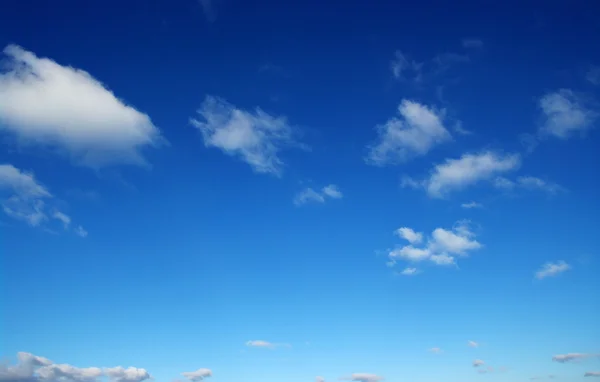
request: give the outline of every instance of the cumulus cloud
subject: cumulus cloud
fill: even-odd
[[[375,382],[384,380],[385,379],[381,376],[375,375],[376,374],[364,373],[355,373],[347,377],[343,377],[339,379],[361,382]]]
[[[420,187],[424,188],[429,196],[435,198],[441,198],[453,191],[461,190],[484,181],[489,181],[500,174],[514,170],[519,167],[521,162],[519,154],[512,154],[506,155],[489,151],[473,154],[465,154],[458,159],[448,159],[443,163],[436,165],[428,178],[420,182],[407,179],[403,182],[404,186]]]
[[[208,95],[198,111],[201,120],[191,119],[191,124],[201,132],[206,147],[218,148],[226,154],[232,156],[237,157],[248,164],[255,172],[273,174],[278,176],[282,174],[284,164],[279,155],[281,151],[287,148],[300,145],[294,139],[295,129],[290,125],[285,117],[275,117],[270,115],[258,108],[254,111],[246,111],[238,108],[222,99]]]
[[[480,203],[473,201],[470,202],[461,204],[461,207],[467,209],[480,208],[484,207]]]
[[[556,362],[563,363],[581,361],[581,360],[593,357],[598,356],[598,355],[582,353],[567,353],[569,354],[556,355],[552,357],[552,360]]]
[[[197,370],[190,372],[185,372],[181,373],[182,375],[183,376],[189,380],[194,382],[201,381],[206,378],[212,376],[213,374],[211,370],[206,368],[201,368]]]
[[[479,367],[485,364],[485,362],[483,360],[477,359],[472,362],[473,367]]]
[[[552,277],[567,271],[571,269],[571,266],[564,261],[560,261],[556,262],[550,262],[546,263],[535,273],[535,277],[540,280],[548,277]]]
[[[49,219],[49,215],[54,219],[60,221],[65,229],[68,229],[72,219],[64,213],[54,208],[51,215],[48,211],[48,204],[52,202],[54,197],[43,185],[38,182],[33,173],[22,171],[10,164],[0,164],[0,204],[5,214],[12,218],[23,221],[33,227],[39,226]]]
[[[46,358],[33,355],[32,353],[20,352],[17,355],[17,363],[14,365],[4,364],[0,364],[0,381],[9,382],[95,382],[102,376],[106,376],[115,382],[141,382],[152,377],[145,369],[140,369],[132,367],[126,369],[122,367],[107,368],[91,367],[81,368],[66,364],[57,364]]]
[[[423,246],[415,246],[415,236],[407,235],[413,242],[405,238],[410,244],[389,251],[388,256],[391,261],[395,262],[399,260],[404,260],[410,262],[414,262],[429,261],[437,265],[451,265],[455,264],[456,256],[466,257],[471,252],[475,250],[480,249],[482,245],[475,239],[475,234],[471,231],[468,221],[464,220],[456,223],[452,229],[435,228]],[[404,232],[411,232],[417,234],[412,230]]]
[[[146,147],[158,146],[166,142],[161,136],[160,132],[147,115],[126,104],[85,71],[67,66],[63,66],[47,58],[39,58],[35,54],[15,45],[9,45],[3,50],[8,70],[0,75],[0,128],[10,132],[23,144],[40,146],[58,150],[70,156],[76,164],[97,168],[117,164],[147,165],[146,161],[142,155],[141,150]]]
[[[398,229],[395,232],[398,236],[408,241],[409,243],[414,244],[418,244],[422,242],[423,238],[423,234],[419,232],[416,232],[410,228],[406,227],[402,227]]]
[[[600,377],[600,371],[596,371],[598,372],[586,372],[584,375],[584,377]]]
[[[320,191],[316,191],[312,188],[308,187],[297,193],[293,200],[294,204],[298,206],[309,203],[324,203],[328,199],[340,199],[344,196],[336,185],[330,184],[330,185],[323,187]]]
[[[374,143],[368,146],[368,153],[365,159],[368,164],[380,166],[405,162],[414,157],[424,155],[437,145],[453,139],[443,123],[443,113],[426,106],[410,100],[402,100],[398,108],[398,116],[390,119],[384,124],[376,127],[378,137]]]
[[[583,133],[593,127],[599,113],[590,108],[585,100],[571,90],[566,89],[562,89],[558,91],[546,94],[539,100],[539,108],[541,109],[543,122],[539,132],[543,135],[548,135],[563,139],[567,139],[577,133]]]

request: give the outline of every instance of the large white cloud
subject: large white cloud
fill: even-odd
[[[367,163],[379,166],[404,162],[416,156],[424,155],[435,146],[451,139],[451,135],[443,124],[443,113],[426,106],[410,100],[403,100],[398,107],[398,117],[394,117],[376,128],[378,136],[375,142],[368,147],[368,153],[366,159]]]
[[[562,139],[566,139],[578,133],[580,134],[593,127],[598,118],[599,113],[588,106],[588,102],[583,97],[568,89],[561,89],[555,92],[545,94],[539,101],[539,106],[542,112],[543,119],[543,123],[540,129],[540,133],[557,137]]]
[[[455,264],[456,256],[463,257],[468,256],[470,252],[481,248],[482,246],[475,238],[476,235],[471,231],[468,221],[459,221],[449,230],[441,228],[437,228],[433,230],[426,243],[421,246],[416,245],[422,241],[423,234],[406,227],[402,227],[403,234],[399,235],[411,244],[389,251],[388,256],[392,263],[402,260],[412,263],[425,261],[429,261],[437,265],[450,265]]]
[[[258,108],[253,112],[240,109],[220,98],[208,95],[198,111],[203,120],[191,119],[191,124],[201,132],[206,147],[215,147],[232,156],[238,157],[249,165],[258,173],[269,173],[278,175],[282,173],[284,164],[279,156],[280,152],[286,148],[299,145],[294,138],[295,130],[288,122],[285,117],[275,117],[270,115]]]
[[[161,136],[160,132],[147,115],[126,104],[85,71],[68,66],[63,66],[48,58],[39,58],[35,54],[15,45],[9,45],[4,50],[8,70],[0,75],[0,129],[10,132],[23,144],[33,144],[60,150],[70,156],[75,163],[95,168],[121,163],[141,165],[147,164],[140,150],[147,146],[156,146],[165,141]]]

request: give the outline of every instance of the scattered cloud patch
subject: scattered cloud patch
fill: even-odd
[[[477,348],[479,347],[479,343],[475,341],[469,340],[467,343],[468,346],[473,348]]]
[[[385,379],[381,376],[375,375],[376,374],[364,373],[355,373],[347,377],[342,377],[339,379],[343,380],[347,380],[359,382],[375,382],[384,380]]]
[[[284,164],[279,155],[282,150],[290,147],[299,145],[294,138],[295,130],[288,122],[285,117],[274,117],[258,108],[254,111],[247,111],[237,108],[224,100],[208,95],[198,111],[201,120],[191,119],[191,124],[201,132],[206,147],[218,148],[226,154],[232,156],[237,157],[248,164],[256,173],[266,173],[281,176]]]
[[[66,231],[69,227],[71,222],[71,218],[67,215],[57,210],[53,213],[52,217],[62,222]]]
[[[560,261],[556,262],[549,262],[545,264],[535,273],[535,277],[540,280],[549,277],[553,277],[565,272],[571,269],[571,266],[564,261]]]
[[[584,377],[600,377],[600,371],[596,371],[598,372],[586,372],[584,375]]]
[[[413,242],[405,238],[410,244],[391,250],[388,254],[389,260],[395,262],[401,260],[413,263],[417,262],[428,261],[436,265],[454,265],[456,260],[456,256],[467,257],[469,253],[482,247],[482,246],[475,238],[476,235],[472,232],[469,226],[469,222],[464,220],[456,223],[454,227],[449,230],[441,228],[437,228],[433,231],[425,244],[421,246],[415,246],[418,242],[414,241],[415,239],[420,233],[415,232],[411,229],[404,231],[416,234],[408,236]]]
[[[3,50],[8,70],[0,74],[0,127],[15,136],[21,144],[41,146],[57,150],[68,155],[76,164],[96,168],[119,164],[148,165],[141,151],[147,147],[156,147],[166,143],[159,130],[152,122],[149,116],[126,104],[85,71],[67,66],[63,66],[47,58],[38,58],[35,54],[15,45],[9,45]]]
[[[330,185],[323,187],[320,191],[316,191],[310,187],[305,189],[301,191],[295,196],[293,201],[295,205],[300,206],[309,203],[324,203],[328,199],[340,199],[344,196],[336,185],[330,184]]]
[[[413,276],[418,274],[419,272],[417,268],[407,267],[400,272],[400,275],[407,276]]]
[[[409,243],[414,244],[418,244],[422,242],[423,238],[423,234],[419,232],[415,232],[413,229],[406,227],[401,227],[395,231],[396,235],[408,241]]]
[[[485,364],[485,362],[483,360],[477,359],[472,362],[473,367],[479,367]]]
[[[599,115],[597,111],[591,109],[583,98],[569,89],[562,89],[558,91],[544,95],[539,101],[539,108],[541,109],[543,122],[539,132],[543,135],[553,136],[562,139],[567,139],[578,133],[581,135],[593,127]]]
[[[583,353],[570,353],[566,354],[558,355],[552,357],[553,361],[561,363],[574,362],[580,361],[589,358],[593,357],[598,355],[596,355]]]
[[[390,62],[390,67],[392,74],[395,79],[402,80],[410,79],[416,82],[420,82],[422,79],[422,72],[423,64],[413,60],[408,56],[403,53],[399,50],[397,50],[394,55],[394,59]]]
[[[204,379],[212,376],[213,374],[211,370],[206,368],[201,368],[197,370],[190,372],[184,372],[180,374],[190,381],[195,382],[201,381]]]
[[[261,348],[266,348],[273,349],[279,347],[292,347],[288,344],[284,344],[272,343],[267,341],[261,340],[252,340],[246,342],[246,346],[250,347]]]
[[[420,181],[407,177],[402,181],[403,187],[424,188],[428,195],[433,198],[443,198],[452,192],[464,189],[482,182],[492,180],[500,174],[515,170],[520,166],[521,160],[519,154],[502,154],[490,151],[484,151],[484,152],[472,154],[465,154],[458,159],[448,159],[443,163],[436,165],[433,169],[429,177]]]
[[[131,367],[126,368],[119,366],[118,367],[108,368],[104,368],[104,375],[108,377],[111,381],[116,382],[139,382],[152,378],[146,369]]]
[[[374,143],[368,146],[368,153],[365,159],[368,164],[380,166],[402,163],[417,156],[424,155],[437,145],[453,139],[443,123],[443,111],[438,111],[434,109],[410,100],[402,100],[398,108],[399,116],[391,118],[384,124],[376,127],[378,137]]]
[[[477,202],[473,201],[470,202],[461,204],[461,207],[467,209],[482,208],[483,206],[483,205]]]
[[[530,190],[539,190],[545,192],[549,194],[555,194],[564,190],[564,188],[559,185],[536,177],[530,176],[521,176],[517,178],[517,184],[523,188]]]

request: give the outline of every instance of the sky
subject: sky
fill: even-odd
[[[593,1],[467,1],[373,2],[214,0],[3,0],[0,15],[0,382],[200,382],[354,381],[358,382],[591,381],[600,376],[600,262],[597,231],[600,226],[600,132],[600,4]]]

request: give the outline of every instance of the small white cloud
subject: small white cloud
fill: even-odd
[[[288,344],[282,344],[272,343],[267,341],[261,340],[252,340],[246,342],[246,346],[251,347],[264,348],[268,348],[272,349],[278,347],[290,347],[290,345]]]
[[[151,378],[151,377],[147,370],[141,368],[131,367],[125,368],[118,366],[119,367],[107,368],[104,369],[104,374],[113,382],[140,382]]]
[[[478,343],[475,341],[469,340],[467,343],[468,346],[474,348],[475,348],[479,347],[479,343]]]
[[[190,372],[184,372],[180,374],[190,381],[195,382],[201,381],[204,379],[212,376],[213,374],[211,370],[206,368],[201,368],[197,370]]]
[[[315,382],[325,382],[325,378],[320,376],[318,376],[315,378]]]
[[[47,58],[39,58],[33,53],[14,45],[9,45],[3,51],[7,59],[8,70],[0,76],[0,129],[5,129],[15,135],[22,143],[58,149],[68,154],[75,163],[95,168],[116,164],[124,164],[147,165],[146,161],[140,151],[146,147],[156,146],[166,142],[148,116],[125,104],[99,82],[86,72],[69,66],[63,66]]]
[[[483,42],[481,39],[473,38],[466,38],[462,40],[462,44],[464,48],[475,49],[479,49],[483,47]]]
[[[517,178],[518,184],[522,187],[526,189],[533,190],[540,190],[546,192],[550,194],[556,194],[564,189],[556,183],[549,182],[539,178],[531,176],[521,176]]]
[[[87,237],[88,233],[82,226],[78,226],[75,230],[75,233],[79,236],[84,238]]]
[[[481,208],[484,207],[480,203],[473,201],[470,202],[461,204],[461,207],[467,209]]]
[[[288,123],[286,117],[275,117],[268,114],[258,108],[253,112],[242,110],[217,97],[207,96],[205,100],[198,111],[203,120],[191,119],[191,124],[201,132],[205,146],[218,148],[228,155],[237,157],[250,165],[255,172],[273,174],[278,176],[282,173],[284,164],[278,154],[286,148],[298,145],[293,138],[294,130]]]
[[[411,276],[415,275],[419,273],[417,268],[408,267],[406,268],[400,272],[401,275],[406,276]]]
[[[422,79],[422,75],[421,71],[423,64],[415,61],[411,59],[406,55],[401,52],[398,49],[395,53],[394,58],[390,64],[390,68],[392,72],[393,77],[399,80],[402,80],[410,78],[416,82],[420,82]]]
[[[571,266],[564,261],[559,261],[554,263],[550,262],[545,264],[535,273],[535,277],[540,280],[548,277],[552,277],[567,271],[571,269]]]
[[[455,256],[467,257],[469,253],[482,247],[482,246],[475,238],[476,235],[470,230],[468,221],[458,221],[451,230],[440,228],[434,229],[424,246],[419,247],[414,245],[421,242],[422,238],[417,241],[418,237],[410,234],[417,233],[408,227],[404,232],[406,236],[399,235],[411,244],[389,251],[388,256],[390,261],[394,263],[399,260],[404,260],[410,262],[419,262],[427,260],[436,265],[455,265]]]
[[[586,372],[584,375],[584,377],[600,377],[600,371],[596,371],[598,372]]]
[[[375,375],[376,374],[364,373],[355,373],[348,377],[343,377],[339,379],[346,380],[347,380],[359,382],[376,382],[384,380],[385,379],[381,376]]]
[[[443,350],[441,348],[437,347],[432,347],[434,348],[430,348],[429,351],[435,354],[439,354],[443,352]]]
[[[553,356],[552,359],[553,361],[561,363],[573,362],[580,361],[584,359],[593,357],[598,355],[582,353],[567,353],[569,354],[564,354]]]
[[[519,167],[521,162],[518,154],[505,155],[488,151],[475,154],[465,154],[458,159],[447,159],[444,163],[436,165],[431,173],[430,177],[420,182],[407,178],[403,183],[404,186],[423,187],[429,196],[435,198],[441,198],[453,191],[460,190],[484,181],[488,181],[493,179],[500,174],[514,170]]]
[[[344,196],[336,185],[330,184],[330,185],[323,187],[320,191],[316,191],[312,188],[309,187],[304,189],[297,194],[296,195],[293,200],[294,204],[298,206],[309,203],[324,203],[328,199],[340,199]]]
[[[408,241],[409,243],[414,244],[418,244],[422,242],[423,238],[423,234],[419,232],[416,232],[410,228],[406,227],[402,227],[398,229],[395,232],[398,236]]]
[[[539,106],[542,112],[543,119],[543,123],[540,129],[541,134],[550,135],[563,139],[567,139],[576,133],[583,133],[588,129],[592,128],[598,116],[599,113],[587,107],[585,100],[572,91],[567,89],[562,89],[556,92],[547,94],[542,97],[539,102]]]
[[[57,210],[53,213],[52,217],[62,222],[65,230],[68,229],[71,222],[71,218],[67,215]]]
[[[474,360],[472,364],[474,368],[475,367],[479,367],[485,364],[486,363],[482,360],[477,359],[475,360]]]
[[[450,134],[443,124],[443,113],[413,101],[403,100],[398,108],[399,117],[393,117],[384,124],[377,127],[378,139],[368,147],[368,154],[365,160],[369,164],[380,166],[388,164],[396,164],[404,162],[414,157],[424,155],[437,145],[452,139]]]

